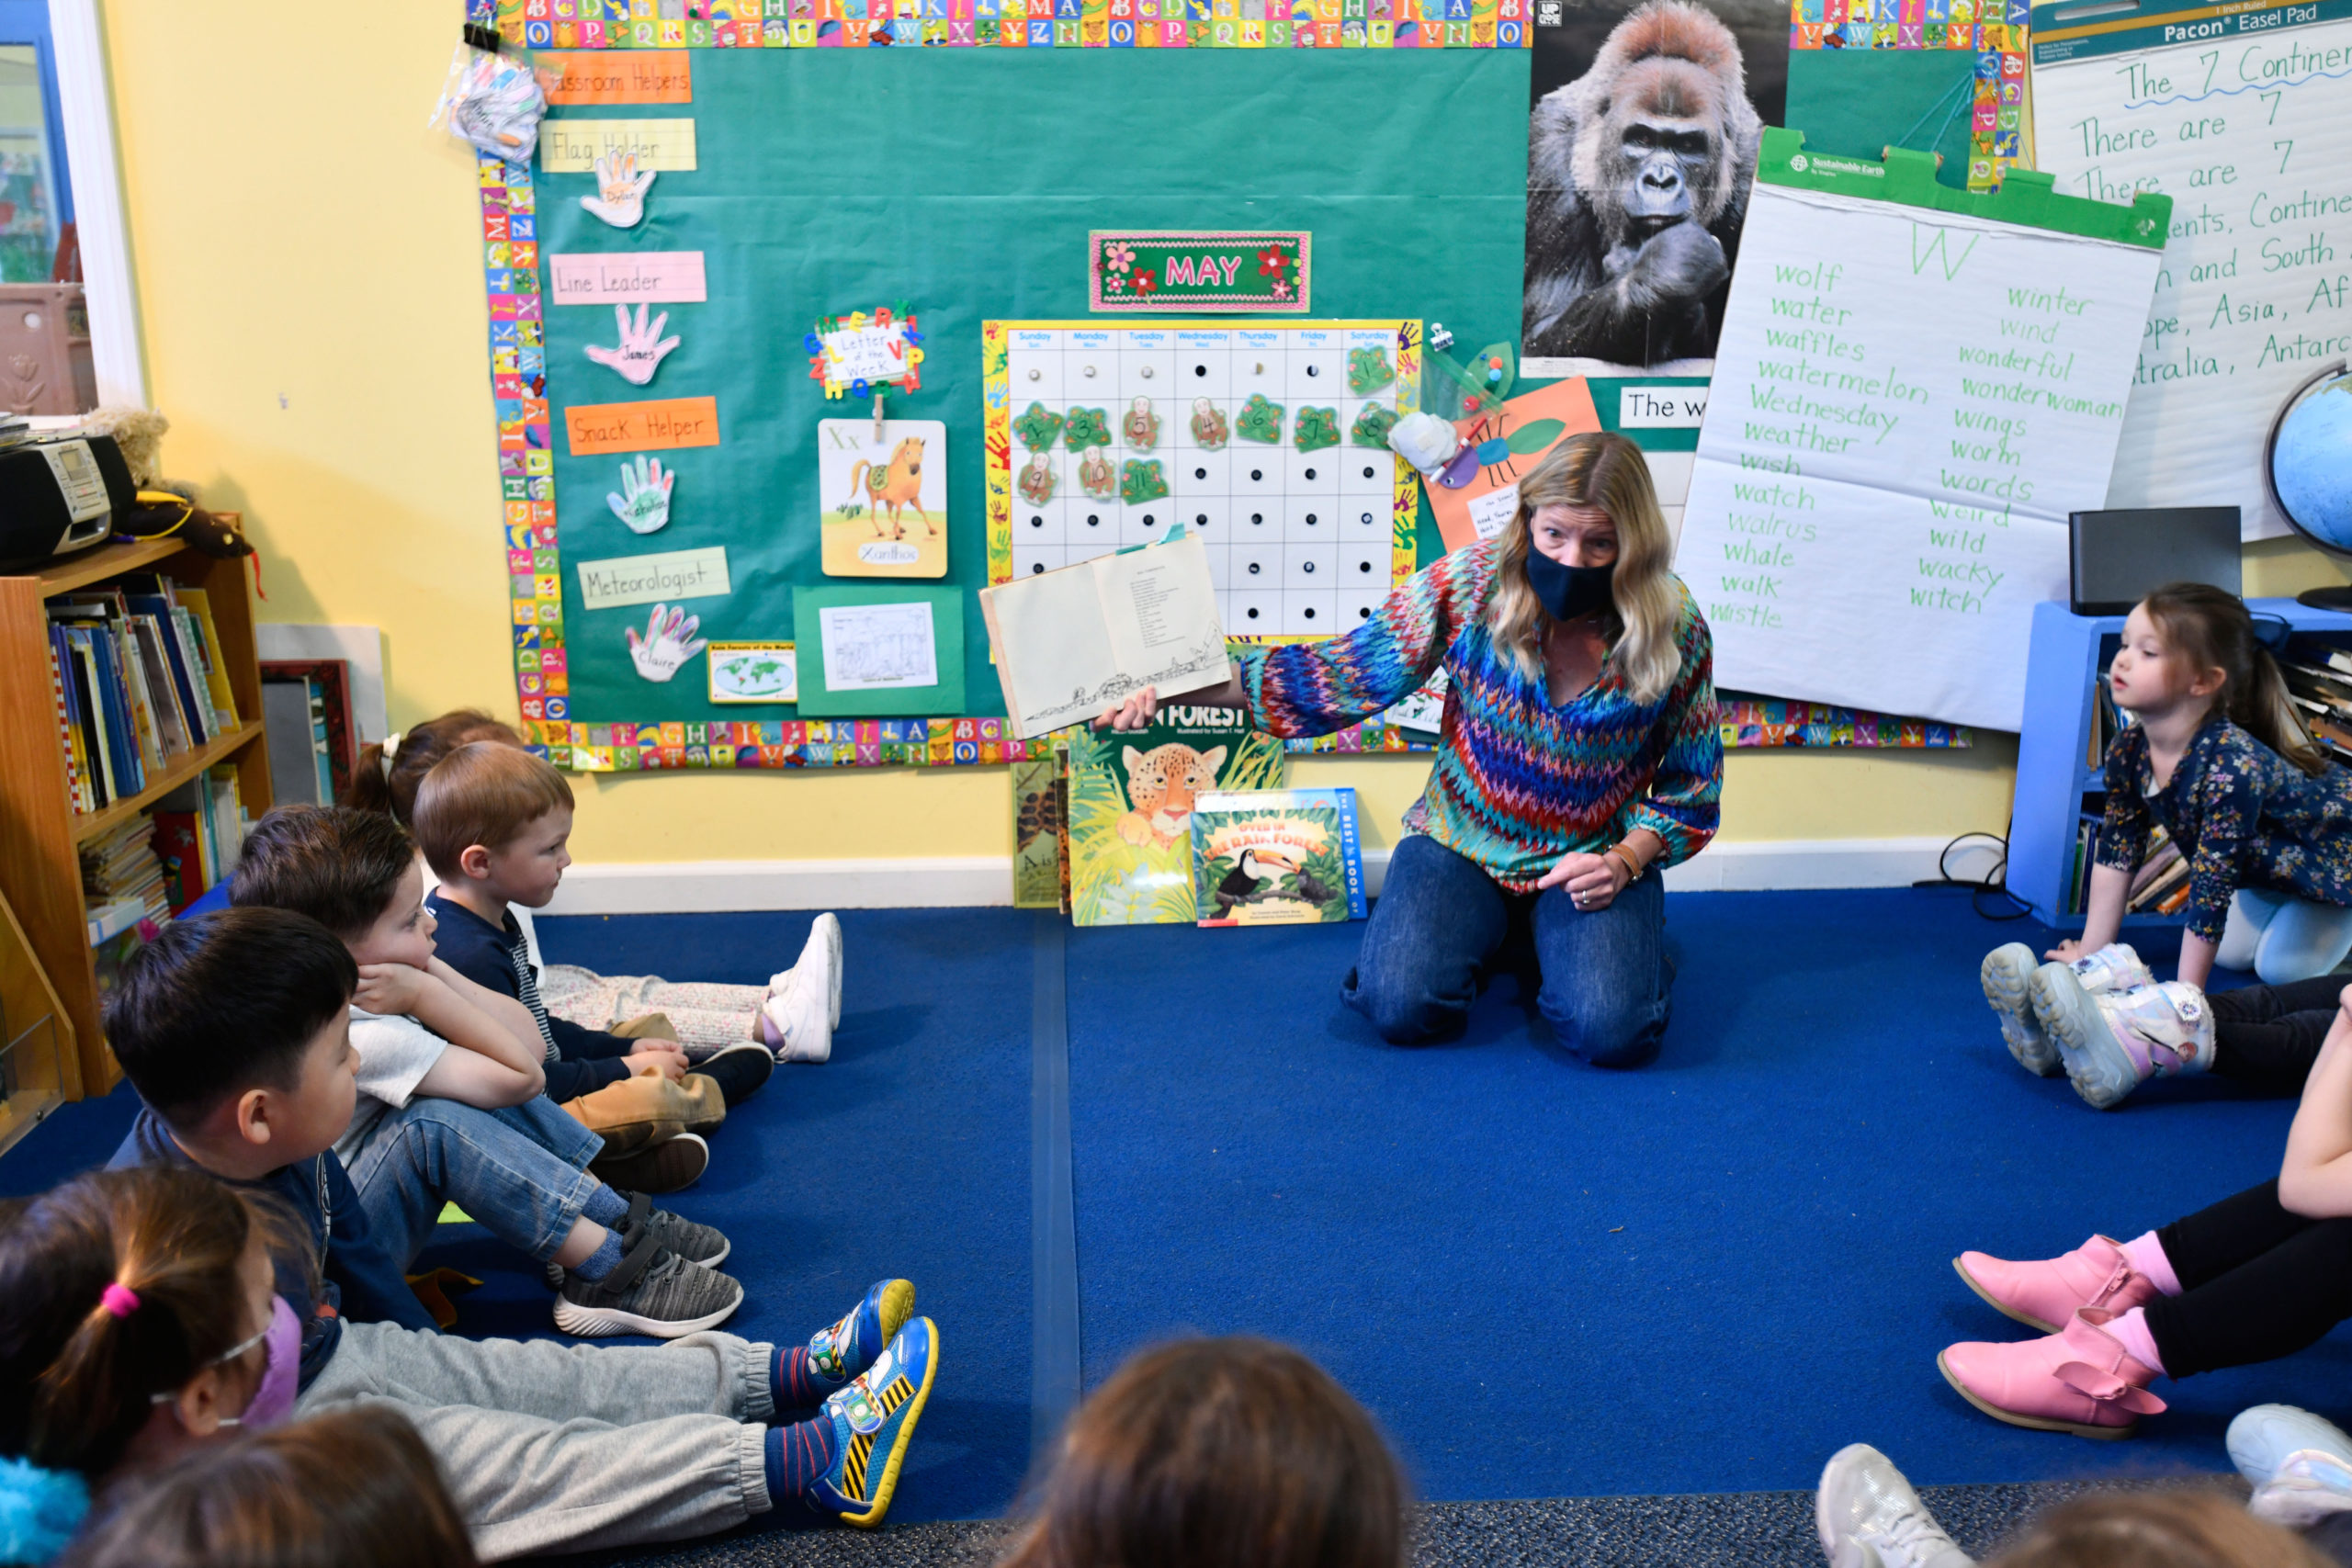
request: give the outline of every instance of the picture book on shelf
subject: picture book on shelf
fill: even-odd
[[[1354,793],[1350,787],[1206,793],[1196,801],[1192,815],[1193,877],[1198,924],[1204,927],[1336,922],[1364,919],[1366,908]]]
[[[1158,720],[1141,730],[1119,732],[1073,728],[1069,733],[1069,803],[1067,814],[1073,919],[1080,926],[1192,922],[1195,919],[1191,818],[1199,796],[1213,791],[1251,790],[1280,786],[1284,764],[1280,740],[1250,728],[1246,715],[1229,708],[1161,707]]]

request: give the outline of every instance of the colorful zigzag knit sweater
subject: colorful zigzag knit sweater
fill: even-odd
[[[1566,852],[1598,852],[1635,829],[1648,828],[1666,844],[1660,864],[1679,863],[1704,847],[1717,829],[1723,763],[1708,626],[1685,589],[1675,632],[1682,668],[1660,701],[1638,705],[1626,693],[1613,652],[1592,685],[1560,707],[1550,704],[1543,673],[1525,674],[1495,645],[1485,620],[1495,582],[1494,543],[1483,542],[1456,550],[1412,576],[1356,631],[1330,641],[1234,649],[1255,722],[1280,737],[1325,734],[1385,709],[1417,691],[1441,665],[1450,675],[1441,746],[1427,790],[1404,824],[1476,863],[1508,889],[1526,893]]]

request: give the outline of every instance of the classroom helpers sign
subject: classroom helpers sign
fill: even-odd
[[[2105,201],[2130,201],[2137,191],[2168,192],[2176,206],[2140,352],[2109,501],[2115,507],[2219,504],[2240,506],[2245,538],[2284,536],[2290,526],[2271,504],[2262,471],[2267,431],[2283,400],[2309,377],[2352,355],[2352,2],[2220,7],[2153,2],[2132,16],[2069,24],[2084,5],[2036,6],[2034,57],[2034,109],[2038,160],[2064,191]]]
[[[2000,193],[1975,196],[1938,185],[1930,155],[1896,149],[1882,163],[1806,153],[1800,132],[1768,129],[1719,347],[1677,556],[1677,569],[1713,626],[1717,682],[1729,687],[2013,730],[2020,728],[2031,604],[2066,593],[2066,513],[2102,505],[2172,203],[2145,194],[2128,209],[2054,195],[2049,175],[2013,171]]]

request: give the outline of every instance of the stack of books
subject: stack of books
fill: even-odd
[[[2172,914],[2184,908],[2189,896],[2190,864],[2161,825],[2153,828],[2147,852],[2132,881],[2126,905],[2126,912]]]
[[[2337,649],[2302,649],[2293,651],[2310,657],[2291,657],[2279,660],[2290,697],[2314,740],[2338,761],[2352,761],[2352,652]]]
[[[149,573],[49,601],[52,688],[74,810],[85,815],[139,794],[171,760],[210,743],[237,728],[233,701],[208,600],[202,592]]]
[[[157,826],[150,816],[140,813],[78,847],[85,905],[93,908],[114,904],[137,903],[146,918],[161,925],[171,918],[164,869],[153,846]]]

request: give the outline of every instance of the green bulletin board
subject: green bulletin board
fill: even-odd
[[[702,252],[707,301],[658,305],[678,344],[640,388],[586,355],[617,341],[610,305],[545,305],[544,343],[556,539],[528,562],[543,592],[552,566],[561,592],[560,652],[541,685],[543,740],[571,726],[577,766],[634,766],[620,738],[636,728],[801,719],[797,706],[709,703],[699,657],[660,683],[637,673],[628,635],[644,630],[650,604],[586,609],[575,563],[724,548],[729,592],[684,602],[704,639],[742,641],[791,639],[797,591],[875,584],[820,573],[816,430],[820,419],[871,416],[870,402],[824,398],[802,340],[819,319],[886,305],[911,310],[923,337],[921,389],[887,396],[890,419],[943,419],[948,427],[949,570],[935,585],[963,591],[965,705],[953,717],[1002,714],[973,592],[986,583],[980,327],[983,319],[1086,316],[1088,231],[1096,227],[1300,229],[1315,235],[1314,319],[1399,315],[1445,321],[1466,345],[1510,336],[1519,313],[1528,63],[1524,51],[1071,53],[694,51],[692,104],[555,108],[550,118],[693,118],[697,167],[658,174],[639,227],[616,230],[582,209],[594,174],[533,172],[536,261],[576,253]],[[621,491],[621,455],[572,456],[564,411],[575,405],[702,397],[716,400],[719,444],[657,453],[675,477],[668,525],[645,536],[626,529],[605,498]],[[534,718],[529,649],[525,649],[526,721]],[[1438,549],[1424,507],[1423,559]]]

